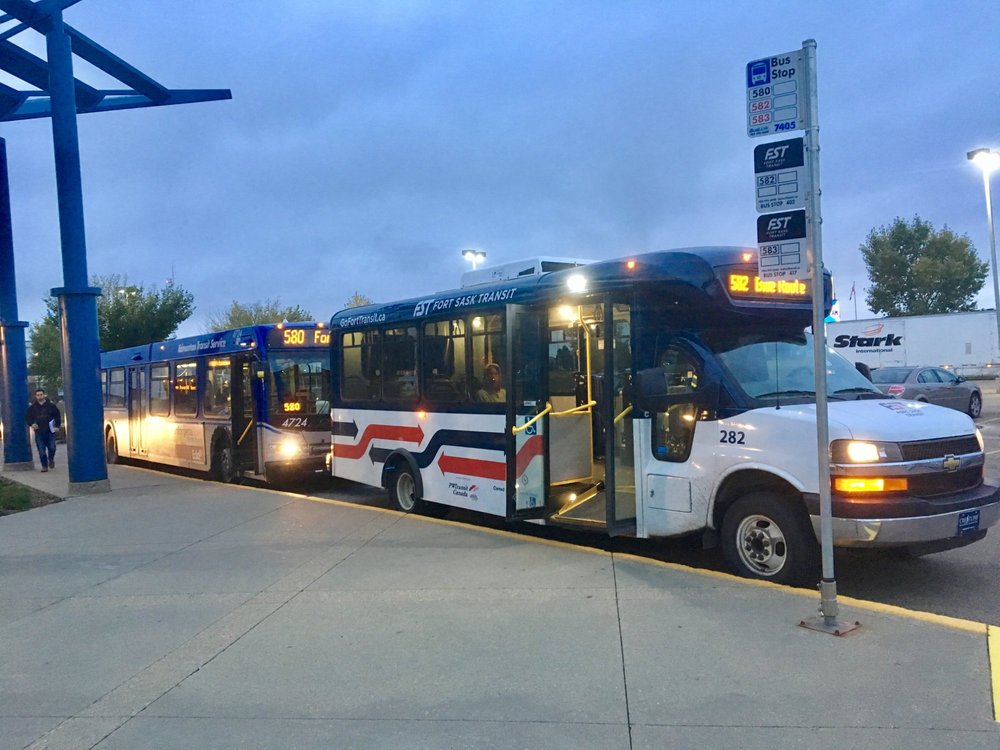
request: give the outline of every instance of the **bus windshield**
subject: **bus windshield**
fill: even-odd
[[[273,415],[286,416],[329,413],[330,384],[329,357],[326,350],[310,351],[298,351],[286,353],[272,352],[270,363],[269,411]]]
[[[713,351],[743,391],[751,398],[765,400],[800,397],[807,401],[815,398],[815,379],[813,361],[813,338],[809,333],[796,334],[728,331],[704,332],[701,338]],[[828,396],[833,399],[884,398],[883,394],[849,362],[828,346],[826,354],[827,388]]]

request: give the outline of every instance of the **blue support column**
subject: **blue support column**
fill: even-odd
[[[110,490],[104,452],[102,427],[103,421],[99,366],[99,344],[96,301],[100,291],[88,286],[81,171],[76,116],[75,86],[70,41],[65,31],[61,10],[55,10],[51,16],[51,27],[46,34],[61,243],[64,287],[52,291],[59,298],[62,317],[62,353],[66,407],[69,489],[74,492],[105,492]]]
[[[28,403],[25,331],[28,323],[18,320],[13,248],[12,222],[7,162],[6,141],[0,137],[0,418],[3,428],[4,467],[5,471],[33,469],[33,464],[28,429],[24,419]]]

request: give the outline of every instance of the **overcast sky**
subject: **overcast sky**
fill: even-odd
[[[763,141],[745,135],[745,64],[752,59],[797,49],[808,38],[817,40],[824,260],[832,271],[845,320],[855,316],[848,292],[857,283],[859,317],[865,317],[866,272],[858,248],[872,228],[915,215],[970,237],[982,258],[990,258],[982,178],[965,153],[981,145],[1000,150],[1000,2],[863,2],[400,2],[311,0],[130,2],[85,0],[65,11],[65,21],[169,88],[230,88],[233,100],[80,116],[79,122],[89,273],[126,275],[131,283],[162,287],[170,276],[195,295],[196,312],[179,333],[196,334],[235,298],[246,303],[275,297],[327,321],[356,290],[380,302],[455,287],[468,265],[459,255],[464,248],[484,249],[492,263],[546,254],[599,259],[693,245],[755,245],[753,147]],[[49,289],[63,284],[50,121],[0,123],[8,149],[20,318],[35,323]],[[100,87],[122,88],[80,66],[77,76]],[[992,285],[986,281],[979,307],[993,307]],[[15,40],[44,54],[24,33]]]

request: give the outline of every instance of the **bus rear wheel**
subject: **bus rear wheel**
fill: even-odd
[[[426,503],[418,496],[417,484],[411,469],[407,467],[399,467],[389,483],[389,499],[394,502],[398,509],[406,513],[420,512]]]
[[[809,518],[803,505],[769,492],[755,492],[737,500],[726,512],[722,527],[722,545],[724,554],[731,569],[741,576],[792,585],[811,585],[818,580],[820,553],[819,546]]]
[[[219,439],[213,452],[212,467],[212,475],[215,480],[224,483],[232,483],[236,478],[235,462],[232,447],[227,439]]]
[[[117,450],[117,446],[116,439],[113,433],[109,431],[106,436],[105,448],[107,464],[117,464],[119,461],[119,456]]]

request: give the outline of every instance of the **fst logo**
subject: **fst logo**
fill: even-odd
[[[791,217],[787,216],[782,217],[772,218],[769,220],[767,228],[769,232],[786,230],[787,228]]]
[[[765,160],[779,159],[783,158],[789,147],[789,143],[781,146],[767,148],[764,156]]]
[[[413,315],[415,317],[420,317],[426,315],[430,310],[431,306],[434,301],[433,299],[419,302],[416,304]]]

